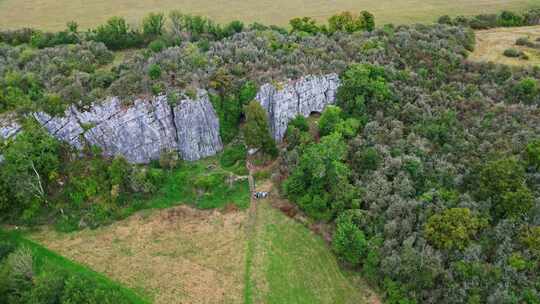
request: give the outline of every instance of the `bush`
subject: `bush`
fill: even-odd
[[[308,132],[309,130],[309,125],[308,121],[303,115],[299,114],[289,122],[288,126],[290,127],[294,127],[301,131],[302,132]]]
[[[331,16],[328,21],[328,30],[330,33],[339,32],[337,31],[351,33],[361,31],[374,31],[375,25],[374,16],[370,13],[366,11],[362,11],[359,15],[354,15],[349,12],[343,12],[339,14]]]
[[[12,242],[6,240],[0,240],[0,262],[17,248],[16,247]]]
[[[295,18],[290,20],[289,23],[291,27],[291,32],[295,32],[311,34],[315,34],[321,31],[321,30],[314,19],[310,17],[304,17],[302,18]]]
[[[356,152],[353,159],[355,167],[358,172],[365,173],[371,171],[376,170],[381,162],[382,162],[382,158],[374,147],[370,147],[360,151]]]
[[[537,80],[531,77],[527,77],[522,79],[518,82],[513,85],[509,91],[510,98],[513,102],[518,103],[522,103],[531,105],[532,104],[537,104],[539,100],[540,94],[540,86]]]
[[[246,160],[246,156],[247,152],[243,144],[239,144],[237,145],[231,146],[224,149],[224,150],[220,156],[220,164],[225,168],[230,168],[236,165],[240,162],[242,162],[242,163]]]
[[[129,28],[124,18],[117,17],[113,17],[108,20],[106,24],[98,26],[98,28],[94,30],[90,36],[91,40],[102,42],[111,50],[117,50],[142,46],[144,42],[142,35],[138,32]]]
[[[162,169],[173,170],[171,169],[175,169],[180,166],[181,160],[179,154],[177,151],[165,151],[161,153],[160,152],[159,164]]]
[[[515,13],[508,11],[503,11],[499,16],[498,21],[498,25],[505,27],[509,27],[520,26],[524,25],[524,22],[523,17]]]
[[[535,139],[537,140],[533,140],[527,144],[526,149],[526,158],[529,165],[529,166],[533,167],[537,170],[540,169],[540,139]]]
[[[332,245],[333,250],[342,261],[353,266],[359,265],[365,257],[368,249],[368,244],[362,231],[355,225],[350,217],[346,216],[342,216],[337,221],[336,231],[333,236]]]
[[[468,208],[452,208],[444,211],[440,214],[436,214],[430,217],[425,227],[425,231],[426,237],[432,244],[438,248],[450,250],[455,249],[461,250],[465,249],[473,237],[477,234],[479,230],[487,224],[487,222],[474,216]]]
[[[504,56],[514,58],[521,57],[523,53],[522,51],[512,48],[507,48],[503,53]]]
[[[157,53],[158,53],[164,50],[167,46],[166,42],[162,39],[156,39],[149,44],[148,47],[152,52]]]
[[[164,26],[165,24],[165,15],[161,13],[150,13],[150,14],[146,16],[143,20],[143,32],[146,37],[154,37],[162,35]]]
[[[149,77],[153,80],[156,80],[160,78],[161,76],[162,71],[160,66],[156,64],[153,64],[149,66],[148,73]]]
[[[319,131],[321,136],[325,136],[330,134],[337,130],[339,124],[340,124],[344,121],[341,117],[341,112],[342,112],[340,108],[335,106],[327,106],[323,112],[319,121]]]

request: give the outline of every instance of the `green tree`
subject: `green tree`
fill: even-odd
[[[245,114],[246,112],[246,123],[244,127],[244,135],[246,143],[249,147],[260,149],[264,152],[272,156],[277,156],[278,151],[277,150],[276,144],[270,133],[267,113],[257,101],[253,100],[246,107]]]
[[[25,124],[24,131],[17,136],[7,147],[4,151],[5,160],[0,167],[0,176],[7,181],[7,185],[11,196],[11,202],[7,210],[16,214],[23,211],[23,220],[30,220],[41,207],[47,204],[48,190],[50,184],[55,181],[58,176],[60,164],[60,143],[34,122]]]
[[[149,66],[148,73],[149,77],[153,80],[156,80],[160,78],[161,76],[162,71],[160,66],[157,64],[152,64]]]
[[[150,14],[146,16],[143,20],[143,31],[144,35],[148,37],[152,37],[159,36],[163,34],[163,30],[165,23],[165,19],[166,21],[165,15],[162,13],[150,13]]]
[[[321,136],[325,136],[330,134],[336,130],[339,124],[343,122],[343,120],[341,117],[342,110],[339,107],[330,105],[326,107],[321,116],[319,122],[319,131]]]
[[[376,149],[372,147],[369,147],[355,153],[353,157],[353,162],[355,169],[359,172],[365,172],[369,171],[376,170],[381,162],[382,162],[382,158],[379,154]]]
[[[374,15],[367,11],[362,11],[361,13],[363,24],[363,29],[370,32],[374,30],[375,28],[375,19]]]
[[[347,148],[340,133],[333,133],[322,138],[320,143],[310,145],[306,147],[301,157],[298,165],[292,172],[288,178],[284,183],[284,190],[288,197],[299,204],[301,208],[311,216],[320,219],[330,219],[332,215],[352,206],[356,195],[356,191],[349,181],[350,171],[344,162]]]
[[[537,169],[540,169],[540,139],[537,139],[532,141],[527,144],[526,151],[527,161],[529,165]]]
[[[341,260],[353,266],[359,265],[365,257],[368,249],[368,242],[367,242],[363,232],[355,225],[350,216],[341,216],[337,222],[336,230],[333,236],[332,243],[332,247],[334,251]]]
[[[388,76],[384,68],[379,66],[368,64],[354,64],[348,68],[341,77],[341,84],[337,94],[338,105],[348,114],[361,118],[366,114],[365,111],[373,111],[383,109],[385,105],[390,101],[392,94],[387,81]]]
[[[302,18],[295,18],[290,20],[291,32],[302,32],[310,34],[315,34],[321,31],[320,30],[320,29],[316,22],[313,18],[309,17],[304,17]]]
[[[518,103],[533,104],[538,101],[538,97],[540,96],[540,87],[537,80],[531,77],[527,77],[514,84],[511,90],[510,89],[511,98],[514,102]]]
[[[473,215],[469,208],[452,208],[444,211],[440,214],[435,214],[429,218],[424,230],[426,237],[432,244],[438,248],[449,250],[454,249],[462,250],[466,247],[479,230],[487,224],[485,221]]]
[[[476,194],[480,200],[491,199],[494,206],[493,211],[498,218],[519,216],[529,211],[533,204],[533,196],[531,192],[525,184],[525,171],[522,165],[514,158],[505,158],[488,162],[481,170],[479,176],[479,188]]]

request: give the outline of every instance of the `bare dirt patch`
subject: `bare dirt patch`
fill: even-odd
[[[222,213],[218,211],[203,211],[184,206],[165,210],[139,213],[123,221],[95,230],[87,230],[70,234],[61,234],[47,230],[31,235],[33,239],[69,258],[73,259],[131,287],[140,290],[154,298],[154,303],[242,303],[244,261],[246,246],[244,224],[247,213],[229,209]]]
[[[503,28],[499,28],[477,31],[476,34],[476,46],[474,52],[470,55],[469,59],[475,61],[493,62],[511,65],[536,65],[540,64],[540,50],[522,46],[515,45],[517,38],[526,37],[533,41],[540,37],[540,26],[531,26],[529,27]],[[529,56],[529,60],[525,60],[518,58],[510,58],[503,55],[504,51],[509,48],[512,48],[523,51]]]

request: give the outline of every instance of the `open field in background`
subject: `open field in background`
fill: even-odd
[[[311,16],[321,21],[338,12],[367,10],[375,14],[377,24],[392,23],[399,24],[421,22],[432,22],[442,15],[468,15],[498,12],[504,9],[508,9],[517,11],[540,5],[540,1],[536,0],[383,0],[376,1],[366,0],[194,0],[48,0],[0,0],[0,28],[34,27],[49,30],[59,30],[65,27],[66,22],[73,20],[78,22],[83,29],[95,26],[104,22],[111,16],[122,16],[132,23],[138,22],[149,12],[162,11],[167,12],[177,8],[184,12],[208,16],[220,22],[224,22],[237,19],[249,22],[255,21],[270,24],[286,25],[291,18],[302,16]]]
[[[489,61],[511,65],[540,65],[540,49],[536,49],[528,47],[515,45],[517,39],[521,37],[527,37],[533,42],[538,38],[540,38],[540,26],[533,26],[529,27],[507,28],[500,28],[478,31],[476,33],[476,46],[474,51],[469,57],[470,60],[477,61]],[[518,58],[510,58],[503,55],[504,51],[509,48],[518,49],[524,51],[529,57],[528,61]]]

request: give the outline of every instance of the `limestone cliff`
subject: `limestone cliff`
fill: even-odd
[[[79,111],[74,107],[69,108],[65,113],[64,117],[51,117],[44,113],[37,113],[33,116],[54,136],[79,149],[83,148],[84,142],[101,147],[106,156],[122,155],[129,161],[135,163],[146,163],[159,158],[162,151],[179,151],[185,160],[194,160],[215,154],[223,148],[219,135],[219,125],[218,120],[206,93],[200,93],[195,100],[188,99],[180,101],[178,105],[173,108],[167,102],[166,97],[160,96],[147,100],[141,99],[136,101],[130,106],[125,106],[116,98],[112,98],[102,103],[92,106],[89,111]]]
[[[117,98],[113,97],[92,106],[87,111],[81,111],[73,106],[66,110],[63,117],[52,117],[44,113],[33,113],[36,120],[43,125],[46,130],[58,139],[66,142],[78,149],[82,149],[87,144],[99,146],[107,156],[121,155],[133,163],[146,163],[159,158],[162,151],[178,151],[183,159],[191,161],[214,155],[223,149],[219,133],[219,120],[206,91],[200,90],[195,98],[187,98],[178,102],[174,105],[170,105],[165,96],[136,100],[130,105],[125,105]],[[339,85],[339,78],[335,73],[321,76],[307,76],[287,83],[281,88],[267,83],[261,87],[256,98],[269,113],[271,131],[278,142],[282,140],[290,120],[299,114],[307,117],[313,112],[322,112],[327,105],[334,103],[337,89]],[[20,129],[19,125],[6,118],[0,118],[0,138],[7,138],[15,135]]]
[[[321,76],[307,76],[291,82],[280,87],[270,84],[263,85],[257,94],[256,98],[267,111],[269,116],[270,126],[271,131],[274,137],[278,142],[282,140],[285,134],[289,121],[299,114],[307,117],[313,112],[322,112],[326,106],[335,102],[335,98],[339,82],[339,78],[337,74],[329,74]]]

